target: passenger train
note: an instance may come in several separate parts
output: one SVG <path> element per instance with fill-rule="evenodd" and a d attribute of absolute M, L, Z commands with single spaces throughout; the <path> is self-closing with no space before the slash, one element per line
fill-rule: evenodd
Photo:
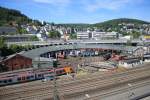
<path fill-rule="evenodd" d="M 0 73 L 0 86 L 8 85 L 13 84 L 25 82 L 31 81 L 38 80 L 46 79 L 51 80 L 54 78 L 54 69 L 50 68 L 40 69 L 36 69 L 31 68 L 27 69 L 21 70 L 9 72 Z M 68 73 L 72 73 L 74 72 L 72 68 L 73 67 L 64 67 L 62 68 L 57 68 L 55 69 L 56 75 L 57 76 L 64 75 Z"/>

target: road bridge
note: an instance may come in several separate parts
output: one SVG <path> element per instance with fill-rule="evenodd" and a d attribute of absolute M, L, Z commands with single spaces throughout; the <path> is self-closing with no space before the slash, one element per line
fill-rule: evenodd
<path fill-rule="evenodd" d="M 7 42 L 8 47 L 9 46 L 13 44 L 22 45 L 23 46 L 28 45 L 32 45 L 36 46 L 39 45 L 41 46 L 46 45 L 57 44 L 72 43 L 78 43 L 93 44 L 118 44 L 122 45 L 123 44 L 127 44 L 129 42 L 132 44 L 137 45 L 138 44 L 142 44 L 143 42 L 148 43 L 150 42 L 150 41 L 145 41 L 147 40 L 143 41 L 138 39 L 135 39 L 130 41 L 126 39 L 115 39 L 113 40 L 69 40 L 66 42 L 65 42 L 62 40 L 55 40 L 41 41 L 31 41 L 17 42 Z"/>

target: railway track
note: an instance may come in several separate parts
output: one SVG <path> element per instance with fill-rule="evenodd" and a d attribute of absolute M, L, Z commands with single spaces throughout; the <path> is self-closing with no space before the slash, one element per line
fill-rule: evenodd
<path fill-rule="evenodd" d="M 144 76 L 144 79 L 142 75 L 141 77 L 137 79 L 136 76 L 135 76 L 131 78 L 130 76 L 130 80 L 127 78 L 128 79 L 124 78 L 124 80 L 125 81 L 121 81 L 123 78 L 119 79 L 120 80 L 116 80 L 114 81 L 113 79 L 108 81 L 102 82 L 93 83 L 93 85 L 90 85 L 83 88 L 79 88 L 76 92 L 74 89 L 73 93 L 68 92 L 70 93 L 67 94 L 64 94 L 64 96 L 65 100 L 68 98 L 70 98 L 67 100 L 71 100 L 69 99 L 71 98 L 86 96 L 83 94 L 87 94 L 85 93 L 90 94 L 91 94 L 95 92 L 95 91 L 99 91 L 115 87 L 117 87 L 124 84 L 126 85 L 128 83 L 137 81 L 135 82 L 137 82 L 141 80 L 144 80 L 145 78 L 149 78 L 150 80 L 149 76 L 148 74 L 148 76 Z"/>
<path fill-rule="evenodd" d="M 94 90 L 99 89 L 99 86 L 105 87 L 105 88 L 109 86 L 114 86 L 112 85 L 117 83 L 116 82 L 114 83 L 113 84 L 114 80 L 115 79 L 113 79 L 109 80 L 107 82 L 107 80 L 103 82 L 104 81 L 100 81 L 95 83 L 90 84 L 90 83 L 82 85 L 79 85 L 75 87 L 68 87 L 70 88 L 66 87 L 65 87 L 61 90 L 59 90 L 61 94 L 64 94 L 64 96 L 66 92 L 68 96 L 75 94 L 74 98 L 76 96 L 77 96 L 78 93 L 79 95 L 83 92 L 88 91 L 94 91 L 92 90 L 96 91 Z M 42 93 L 37 96 L 40 97 L 41 95 L 41 98 L 43 94 L 45 94 L 46 98 L 47 97 L 49 96 L 50 99 L 50 93 L 48 92 L 47 91 L 47 95 L 44 93 Z M 131 78 L 131 80 L 129 80 L 126 78 L 124 78 L 128 80 L 128 81 L 125 80 L 124 82 L 128 82 L 132 80 L 137 78 L 134 78 L 137 76 L 133 76 L 133 78 Z M 141 73 L 138 75 L 143 75 L 144 71 L 143 73 Z M 148 75 L 149 71 L 148 70 L 147 74 L 149 77 L 149 73 Z M 32 97 L 36 97 L 36 95 L 33 96 L 32 94 Z M 118 80 L 120 80 L 124 79 L 122 78 L 120 79 Z M 144 76 L 140 76 L 142 77 Z M 66 100 L 66 96 L 65 99 Z M 71 92 L 72 91 L 74 92 Z"/>
<path fill-rule="evenodd" d="M 0 91 L 3 90 L 4 92 L 11 91 L 16 89 L 17 90 L 21 87 L 24 89 L 29 88 L 35 86 L 33 87 L 37 86 L 40 87 L 38 86 L 42 84 L 45 85 L 49 85 L 52 83 L 50 82 L 45 82 L 47 83 L 39 82 L 33 84 L 29 84 L 33 82 L 27 82 L 29 83 L 25 83 L 16 85 L 8 86 L 0 87 Z M 97 74 L 89 75 L 77 78 L 76 80 L 79 81 L 85 80 L 95 77 L 110 77 L 110 75 L 114 74 L 112 73 L 105 73 L 101 74 Z M 142 68 L 143 66 L 142 66 L 138 68 L 134 68 L 128 71 L 122 72 L 117 72 L 117 74 L 121 74 L 126 73 L 130 71 L 131 73 L 131 71 L 135 71 L 141 69 L 139 70 L 144 69 L 146 68 Z M 60 81 L 62 82 L 66 82 L 64 83 L 69 82 L 73 80 L 64 79 L 62 80 Z M 149 65 L 150 67 L 150 64 L 149 64 L 144 65 L 147 66 Z"/>
<path fill-rule="evenodd" d="M 85 98 L 85 100 L 100 100 L 100 98 L 103 98 L 114 95 L 121 93 L 123 93 L 129 91 L 129 87 L 130 89 L 131 90 L 141 87 L 145 86 L 150 84 L 150 80 L 148 80 L 150 79 L 146 80 L 143 82 L 138 82 L 140 83 L 134 82 L 132 83 L 132 87 L 127 86 L 129 85 L 122 86 L 122 88 L 113 88 L 110 92 L 110 90 L 105 91 L 107 90 L 101 90 L 101 92 L 100 93 L 96 93 L 96 95 L 92 96 L 89 98 Z"/>
<path fill-rule="evenodd" d="M 150 72 L 150 67 L 145 67 L 147 68 L 139 68 L 125 72 L 115 74 L 111 76 L 112 75 L 106 75 L 105 77 L 101 76 L 94 77 L 90 76 L 92 77 L 85 79 L 80 79 L 76 81 L 66 82 L 62 82 L 59 84 L 58 85 L 58 89 L 60 93 L 60 96 L 64 97 L 64 98 L 74 94 L 79 94 L 83 92 L 96 89 L 100 87 L 105 87 L 114 84 L 119 84 L 121 82 L 123 83 L 127 81 L 130 81 L 144 77 L 150 76 L 149 74 Z M 52 82 L 49 82 L 44 85 L 40 86 L 26 87 L 19 87 L 15 90 L 12 90 L 13 91 L 9 92 L 9 87 L 7 91 L 1 92 L 0 93 L 0 98 L 4 98 L 1 100 L 15 100 L 21 98 L 25 100 L 30 100 L 34 98 L 43 98 L 43 94 L 45 98 L 46 97 L 51 98 L 53 94 L 53 87 Z M 6 89 L 4 88 L 0 88 L 0 92 L 2 89 Z M 47 84 L 50 83 L 52 84 Z M 27 98 L 29 99 L 24 99 Z M 123 80 L 125 81 L 122 81 Z M 20 88 L 22 89 L 19 89 Z"/>

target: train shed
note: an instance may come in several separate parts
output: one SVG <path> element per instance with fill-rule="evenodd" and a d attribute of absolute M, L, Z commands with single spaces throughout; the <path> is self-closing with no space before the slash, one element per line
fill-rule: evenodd
<path fill-rule="evenodd" d="M 8 71 L 16 70 L 21 69 L 28 68 L 32 67 L 32 59 L 24 56 L 18 53 L 19 54 L 14 54 L 7 57 L 3 59 L 0 63 L 3 65 L 5 65 L 6 68 L 7 66 Z"/>

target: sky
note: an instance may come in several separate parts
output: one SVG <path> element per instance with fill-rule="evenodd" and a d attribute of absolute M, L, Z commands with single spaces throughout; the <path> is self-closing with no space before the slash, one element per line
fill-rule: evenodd
<path fill-rule="evenodd" d="M 113 19 L 122 18 L 133 18 L 142 20 L 150 22 L 150 0 L 0 0 L 0 6 L 18 10 L 22 12 L 24 14 L 33 19 L 37 19 L 37 20 L 50 22 L 59 23 L 96 23 L 105 21 Z"/>

